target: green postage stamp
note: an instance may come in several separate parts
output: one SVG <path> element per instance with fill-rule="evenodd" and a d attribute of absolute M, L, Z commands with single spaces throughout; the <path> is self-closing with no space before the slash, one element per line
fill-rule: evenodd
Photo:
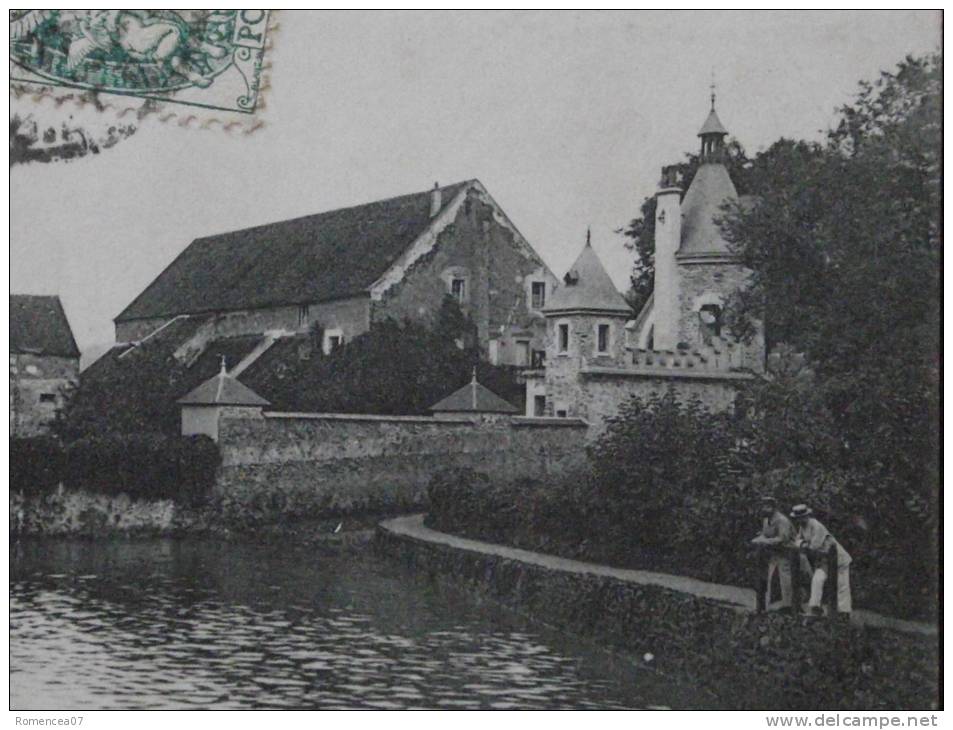
<path fill-rule="evenodd" d="M 47 89 L 62 87 L 161 101 L 251 116 L 260 106 L 263 60 L 265 56 L 269 15 L 269 10 L 10 10 L 11 82 Z"/>

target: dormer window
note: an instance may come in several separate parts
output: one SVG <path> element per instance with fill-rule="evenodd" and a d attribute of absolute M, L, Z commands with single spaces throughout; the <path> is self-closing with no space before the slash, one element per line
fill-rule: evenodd
<path fill-rule="evenodd" d="M 541 310 L 544 308 L 546 300 L 545 282 L 541 281 L 537 282 L 533 281 L 531 285 L 531 301 L 532 309 L 537 310 Z"/>
<path fill-rule="evenodd" d="M 466 279 L 456 277 L 451 280 L 450 292 L 452 297 L 461 305 L 466 302 Z"/>

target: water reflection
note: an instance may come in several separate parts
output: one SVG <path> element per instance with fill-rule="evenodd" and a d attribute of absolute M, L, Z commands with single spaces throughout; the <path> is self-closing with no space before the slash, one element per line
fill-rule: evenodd
<path fill-rule="evenodd" d="M 328 557 L 290 548 L 167 540 L 133 543 L 27 542 L 15 547 L 11 565 L 11 704 L 14 709 L 225 708 L 632 708 L 656 705 L 691 706 L 690 694 L 650 672 L 636 671 L 628 662 L 613 662 L 604 654 L 538 632 L 501 613 L 476 606 L 465 597 L 440 591 L 391 564 L 366 557 Z"/>

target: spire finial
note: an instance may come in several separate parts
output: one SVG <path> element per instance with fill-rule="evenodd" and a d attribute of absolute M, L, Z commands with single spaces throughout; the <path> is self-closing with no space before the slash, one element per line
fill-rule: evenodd
<path fill-rule="evenodd" d="M 713 67 L 712 69 L 711 76 L 710 92 L 711 106 L 711 110 L 714 111 L 715 107 L 716 93 L 715 72 Z"/>
<path fill-rule="evenodd" d="M 220 375 L 227 375 L 226 364 L 226 356 L 222 353 L 220 356 Z"/>
<path fill-rule="evenodd" d="M 472 370 L 472 378 L 471 382 L 473 383 L 477 383 L 477 369 L 475 365 Z"/>
<path fill-rule="evenodd" d="M 586 246 L 591 246 L 591 227 L 590 225 L 587 229 Z"/>

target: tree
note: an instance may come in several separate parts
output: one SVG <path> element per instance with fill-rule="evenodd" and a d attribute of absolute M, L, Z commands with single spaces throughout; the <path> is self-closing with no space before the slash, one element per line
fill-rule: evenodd
<path fill-rule="evenodd" d="M 631 221 L 623 231 L 628 240 L 625 247 L 637 253 L 630 278 L 630 288 L 625 297 L 634 311 L 639 312 L 652 292 L 654 284 L 654 267 L 656 198 L 652 196 L 645 199 L 640 207 L 640 215 Z M 735 140 L 730 140 L 726 147 L 726 165 L 741 195 L 747 193 L 748 168 L 750 162 L 742 146 Z M 686 153 L 685 160 L 671 167 L 675 170 L 683 191 L 687 191 L 699 167 L 700 159 L 698 154 Z"/>
<path fill-rule="evenodd" d="M 769 346 L 784 343 L 806 354 L 817 374 L 814 399 L 821 399 L 843 448 L 816 457 L 823 468 L 847 470 L 861 477 L 852 480 L 847 502 L 871 517 L 881 535 L 880 548 L 902 554 L 917 567 L 903 574 L 922 589 L 925 575 L 936 568 L 939 342 L 942 59 L 936 55 L 905 59 L 893 73 L 883 73 L 875 84 L 862 83 L 856 101 L 842 108 L 840 119 L 823 144 L 780 142 L 756 159 L 758 203 L 752 210 L 735 205 L 726 214 L 722 226 L 728 240 L 754 274 L 752 287 L 734 303 L 738 321 L 763 315 Z M 776 408 L 790 392 L 774 393 Z M 770 155 L 772 165 L 758 164 Z"/>

